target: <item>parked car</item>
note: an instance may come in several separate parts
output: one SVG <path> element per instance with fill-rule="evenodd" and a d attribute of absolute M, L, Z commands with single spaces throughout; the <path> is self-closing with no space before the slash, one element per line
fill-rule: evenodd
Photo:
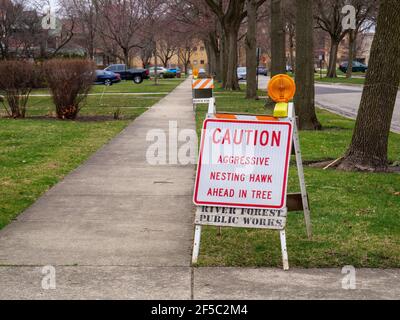
<path fill-rule="evenodd" d="M 266 76 L 268 75 L 267 68 L 265 67 L 258 67 L 257 69 L 257 73 L 258 75 L 262 75 Z"/>
<path fill-rule="evenodd" d="M 103 84 L 107 86 L 109 86 L 113 84 L 113 83 L 117 83 L 121 81 L 121 78 L 119 74 L 109 71 L 100 70 L 96 70 L 96 75 L 95 84 Z"/>
<path fill-rule="evenodd" d="M 122 80 L 133 80 L 134 83 L 139 84 L 143 82 L 143 80 L 148 78 L 149 74 L 147 70 L 143 69 L 138 69 L 130 68 L 129 70 L 125 64 L 112 64 L 103 70 L 108 71 L 109 71 L 120 74 Z"/>
<path fill-rule="evenodd" d="M 157 69 L 157 76 L 161 78 L 163 78 L 164 73 L 167 73 L 168 71 L 169 70 L 163 67 L 158 66 Z M 156 71 L 155 67 L 151 67 L 147 70 L 149 71 L 149 75 L 151 76 L 155 76 L 155 71 Z"/>
<path fill-rule="evenodd" d="M 352 71 L 355 72 L 366 72 L 368 68 L 368 66 L 364 64 L 357 61 L 353 61 Z M 348 72 L 347 71 L 348 66 L 348 62 L 346 60 L 339 65 L 339 69 L 344 73 Z"/>
<path fill-rule="evenodd" d="M 247 72 L 247 71 L 246 67 L 238 67 L 237 70 L 237 74 L 238 80 L 246 80 Z"/>
<path fill-rule="evenodd" d="M 174 68 L 170 68 L 169 67 L 168 72 L 175 74 L 176 77 L 179 78 L 181 77 L 181 69 L 178 67 Z"/>

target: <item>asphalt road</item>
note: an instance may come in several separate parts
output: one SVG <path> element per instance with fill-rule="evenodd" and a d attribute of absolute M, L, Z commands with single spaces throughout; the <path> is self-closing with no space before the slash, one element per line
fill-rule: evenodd
<path fill-rule="evenodd" d="M 316 92 L 315 100 L 317 105 L 332 112 L 354 119 L 356 118 L 362 94 L 362 86 L 322 84 L 317 83 L 315 86 Z M 397 98 L 391 126 L 392 131 L 400 133 L 400 94 L 398 94 Z M 266 89 L 269 77 L 259 76 L 259 89 Z"/>

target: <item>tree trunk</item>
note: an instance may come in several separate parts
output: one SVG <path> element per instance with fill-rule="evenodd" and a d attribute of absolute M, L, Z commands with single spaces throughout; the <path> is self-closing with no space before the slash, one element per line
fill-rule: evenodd
<path fill-rule="evenodd" d="M 352 30 L 349 33 L 349 47 L 348 64 L 346 74 L 346 78 L 350 79 L 352 76 L 352 72 L 354 56 L 355 52 L 356 40 L 356 31 Z"/>
<path fill-rule="evenodd" d="M 127 67 L 128 69 L 129 67 L 129 54 L 128 50 L 124 48 L 123 50 L 124 62 Z"/>
<path fill-rule="evenodd" d="M 225 32 L 222 27 L 221 25 L 220 27 L 221 40 L 220 49 L 220 63 L 221 75 L 220 80 L 222 83 L 222 87 L 225 87 L 227 70 L 227 58 L 228 54 L 226 37 Z"/>
<path fill-rule="evenodd" d="M 304 130 L 317 130 L 321 129 L 321 125 L 318 120 L 315 111 L 314 67 L 313 36 L 313 25 L 312 0 L 297 0 L 296 5 L 296 78 L 295 76 L 296 84 L 295 107 L 299 122 L 299 129 Z"/>
<path fill-rule="evenodd" d="M 294 36 L 291 31 L 291 33 L 289 37 L 289 43 L 290 47 L 289 51 L 290 59 L 290 65 L 292 68 L 293 73 L 295 73 L 296 68 L 295 66 L 294 49 L 295 48 L 294 43 Z"/>
<path fill-rule="evenodd" d="M 94 46 L 92 42 L 89 46 L 89 56 L 90 60 L 94 60 Z"/>
<path fill-rule="evenodd" d="M 220 77 L 219 64 L 220 64 L 217 39 L 216 38 L 215 33 L 209 33 L 207 38 L 203 39 L 204 44 L 206 49 L 209 65 L 209 73 L 218 79 L 219 75 Z"/>
<path fill-rule="evenodd" d="M 237 57 L 238 47 L 237 42 L 238 34 L 238 30 L 240 26 L 240 22 L 237 26 L 234 24 L 225 30 L 228 53 L 227 57 L 228 59 L 227 63 L 226 76 L 226 80 L 223 87 L 227 90 L 240 90 L 237 77 Z"/>
<path fill-rule="evenodd" d="M 220 53 L 218 45 L 218 41 L 217 37 L 215 33 L 210 33 L 209 36 L 209 45 L 210 55 L 212 56 L 213 62 L 213 74 L 219 81 L 221 77 L 220 58 Z"/>
<path fill-rule="evenodd" d="M 285 30 L 283 20 L 282 7 L 281 0 L 271 0 L 271 63 L 271 76 L 279 74 L 286 73 L 286 64 L 285 41 Z"/>
<path fill-rule="evenodd" d="M 246 42 L 245 40 L 246 48 L 246 58 L 247 76 L 246 99 L 257 99 L 257 79 L 256 81 L 257 73 L 257 56 L 256 49 L 257 51 L 256 32 L 257 8 L 257 0 L 246 0 L 247 14 L 248 25 L 247 29 Z"/>
<path fill-rule="evenodd" d="M 376 32 L 371 49 L 370 61 L 354 131 L 351 143 L 347 152 L 338 169 L 351 170 L 374 171 L 387 171 L 388 165 L 387 154 L 388 144 L 388 140 L 393 112 L 400 82 L 400 65 L 399 61 L 400 51 L 400 1 L 396 0 L 381 0 L 380 5 Z"/>
<path fill-rule="evenodd" d="M 211 74 L 214 72 L 214 61 L 215 57 L 213 57 L 212 53 L 211 53 L 209 40 L 203 40 L 203 42 L 205 49 L 207 57 L 208 63 L 208 73 Z"/>
<path fill-rule="evenodd" d="M 331 44 L 330 53 L 329 64 L 327 73 L 327 77 L 330 78 L 335 78 L 337 77 L 336 66 L 337 60 L 337 56 L 339 44 L 337 40 L 331 37 Z"/>
<path fill-rule="evenodd" d="M 158 85 L 158 71 L 157 69 L 158 65 L 158 61 L 157 56 L 158 58 L 157 51 L 157 46 L 155 42 L 154 53 L 154 60 L 155 64 L 154 69 L 154 85 Z"/>

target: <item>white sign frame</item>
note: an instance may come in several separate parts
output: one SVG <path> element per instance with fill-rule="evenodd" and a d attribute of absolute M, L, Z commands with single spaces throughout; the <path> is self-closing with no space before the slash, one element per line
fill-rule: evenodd
<path fill-rule="evenodd" d="M 307 234 L 309 239 L 312 237 L 310 211 L 308 203 L 308 199 L 305 182 L 302 161 L 299 138 L 296 121 L 295 111 L 293 103 L 289 103 L 288 110 L 288 117 L 279 119 L 281 121 L 292 121 L 293 127 L 292 137 L 296 160 L 297 169 L 301 192 L 304 216 Z M 199 253 L 200 249 L 201 231 L 202 224 L 195 224 L 194 243 L 193 242 L 192 262 L 193 264 L 197 263 Z M 286 241 L 286 232 L 284 227 L 283 229 L 279 230 L 280 236 L 283 270 L 289 270 L 289 265 Z M 216 112 L 215 103 L 210 101 L 207 114 L 207 118 L 214 118 Z M 240 118 L 244 119 L 247 117 L 251 118 L 253 116 L 240 115 Z"/>

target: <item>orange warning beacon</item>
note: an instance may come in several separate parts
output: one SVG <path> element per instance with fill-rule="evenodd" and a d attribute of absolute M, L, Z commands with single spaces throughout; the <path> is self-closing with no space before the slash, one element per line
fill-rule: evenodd
<path fill-rule="evenodd" d="M 296 89 L 295 83 L 293 79 L 289 76 L 285 74 L 278 74 L 273 77 L 269 82 L 268 87 L 268 93 L 272 100 L 276 102 L 283 102 L 288 103 L 294 96 Z"/>
<path fill-rule="evenodd" d="M 273 116 L 279 118 L 284 118 L 288 116 L 288 103 L 294 96 L 296 89 L 295 83 L 293 79 L 289 76 L 285 74 L 278 74 L 272 78 L 269 82 L 268 87 L 268 93 L 272 100 L 277 103 L 274 109 Z"/>

